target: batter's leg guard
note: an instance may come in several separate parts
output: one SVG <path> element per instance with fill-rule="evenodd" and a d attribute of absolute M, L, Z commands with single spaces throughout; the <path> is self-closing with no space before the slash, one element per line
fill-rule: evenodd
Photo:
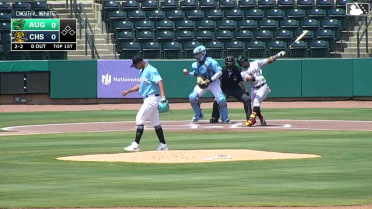
<path fill-rule="evenodd" d="M 203 118 L 203 114 L 201 108 L 200 109 L 199 97 L 197 93 L 197 92 L 193 91 L 195 92 L 193 92 L 189 95 L 189 99 L 192 107 L 194 111 L 195 115 L 192 119 L 193 122 L 195 122 L 202 118 Z"/>
<path fill-rule="evenodd" d="M 221 94 L 217 95 L 217 102 L 219 106 L 222 120 L 223 123 L 229 123 L 230 121 L 228 117 L 228 112 L 226 98 L 223 93 L 219 93 Z"/>
<path fill-rule="evenodd" d="M 219 117 L 220 117 L 220 113 L 217 101 L 214 101 L 213 104 L 212 116 L 210 120 L 210 123 L 218 123 Z"/>
<path fill-rule="evenodd" d="M 254 107 L 254 111 L 257 113 L 257 117 L 259 118 L 261 126 L 266 126 L 267 124 L 266 120 L 264 118 L 263 114 L 261 112 L 260 107 Z"/>
<path fill-rule="evenodd" d="M 246 123 L 245 125 L 248 126 L 253 126 L 256 122 L 256 112 L 253 111 L 250 116 L 250 117 Z"/>

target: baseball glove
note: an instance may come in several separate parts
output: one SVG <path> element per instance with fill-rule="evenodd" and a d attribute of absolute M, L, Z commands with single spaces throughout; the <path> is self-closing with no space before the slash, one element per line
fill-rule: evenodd
<path fill-rule="evenodd" d="M 165 113 L 169 111 L 169 104 L 167 99 L 166 98 L 162 98 L 159 103 L 158 106 L 159 113 Z"/>
<path fill-rule="evenodd" d="M 207 88 L 210 83 L 210 80 L 206 78 L 198 77 L 197 78 L 197 85 L 202 89 L 203 89 Z"/>

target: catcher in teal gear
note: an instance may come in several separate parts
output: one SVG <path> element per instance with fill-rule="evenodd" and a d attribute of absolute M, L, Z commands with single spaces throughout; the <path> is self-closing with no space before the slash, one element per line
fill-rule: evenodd
<path fill-rule="evenodd" d="M 230 121 L 228 116 L 228 112 L 226 98 L 221 89 L 219 79 L 222 74 L 221 70 L 222 70 L 217 61 L 212 58 L 207 56 L 206 48 L 202 45 L 195 48 L 193 52 L 197 61 L 192 64 L 193 71 L 189 72 L 186 68 L 182 71 L 186 76 L 197 77 L 197 84 L 194 88 L 189 97 L 190 102 L 195 114 L 192 119 L 193 122 L 197 122 L 199 120 L 204 116 L 202 111 L 200 107 L 199 98 L 209 91 L 214 95 L 220 108 L 221 117 L 223 123 L 229 123 Z"/>

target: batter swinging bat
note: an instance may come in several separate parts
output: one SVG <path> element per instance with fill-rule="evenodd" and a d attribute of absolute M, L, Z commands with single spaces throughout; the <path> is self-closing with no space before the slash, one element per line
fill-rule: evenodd
<path fill-rule="evenodd" d="M 294 42 L 289 45 L 290 50 L 294 44 L 302 39 L 308 32 L 308 30 L 303 30 L 303 32 L 298 36 Z"/>

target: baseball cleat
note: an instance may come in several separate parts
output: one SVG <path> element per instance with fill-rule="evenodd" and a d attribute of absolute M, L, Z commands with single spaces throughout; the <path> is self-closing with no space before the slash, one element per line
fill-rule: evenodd
<path fill-rule="evenodd" d="M 251 114 L 249 120 L 244 124 L 247 126 L 253 126 L 256 122 L 256 113 L 255 112 L 251 112 L 253 113 Z"/>
<path fill-rule="evenodd" d="M 131 145 L 128 146 L 123 149 L 126 151 L 133 151 L 131 152 L 139 151 L 140 150 L 139 146 L 140 145 L 135 142 L 132 142 Z"/>
<path fill-rule="evenodd" d="M 157 151 L 164 151 L 168 150 L 168 148 L 167 144 L 160 143 L 156 150 Z"/>
<path fill-rule="evenodd" d="M 226 123 L 224 124 L 230 123 L 230 119 L 224 119 L 226 120 L 222 121 L 222 123 Z"/>
<path fill-rule="evenodd" d="M 262 114 L 261 113 L 261 117 L 259 117 L 259 118 L 261 125 L 262 126 L 266 126 L 267 124 L 267 123 Z"/>
<path fill-rule="evenodd" d="M 204 118 L 204 116 L 202 112 L 201 112 L 198 118 L 198 116 L 193 116 L 192 121 L 192 122 L 196 122 L 199 121 L 199 120 Z"/>

